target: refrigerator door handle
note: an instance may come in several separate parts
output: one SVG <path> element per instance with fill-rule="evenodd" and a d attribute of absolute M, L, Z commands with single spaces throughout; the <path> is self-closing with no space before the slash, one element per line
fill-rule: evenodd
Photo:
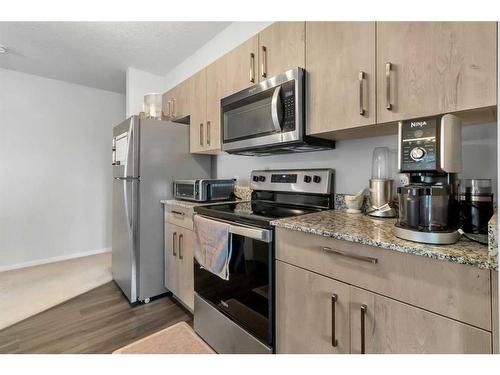
<path fill-rule="evenodd" d="M 134 238 L 132 237 L 133 233 L 133 225 L 132 218 L 130 214 L 129 201 L 129 191 L 127 187 L 128 185 L 128 180 L 125 180 L 123 185 L 124 187 L 124 196 L 125 212 L 127 220 L 128 226 L 128 230 L 129 238 Z"/>
<path fill-rule="evenodd" d="M 131 181 L 136 180 L 140 180 L 140 177 L 114 177 L 114 179 L 118 180 Z"/>

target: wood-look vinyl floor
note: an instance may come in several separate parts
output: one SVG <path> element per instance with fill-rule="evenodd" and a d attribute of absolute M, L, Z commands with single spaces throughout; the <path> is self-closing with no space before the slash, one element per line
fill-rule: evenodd
<path fill-rule="evenodd" d="M 0 331 L 0 353 L 111 353 L 115 350 L 162 329 L 181 321 L 186 321 L 192 325 L 192 315 L 170 297 L 163 297 L 146 304 L 139 305 L 132 307 L 128 302 L 114 282 L 110 282 L 36 315 Z"/>

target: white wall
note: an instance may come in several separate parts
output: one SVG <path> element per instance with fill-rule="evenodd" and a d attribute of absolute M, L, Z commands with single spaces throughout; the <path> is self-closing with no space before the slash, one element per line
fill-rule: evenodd
<path fill-rule="evenodd" d="M 129 67 L 126 72 L 126 118 L 130 117 L 130 116 L 139 114 L 143 109 L 144 95 L 150 93 L 162 93 L 166 90 L 163 89 L 164 85 L 164 77 L 153 74 L 137 69 Z"/>
<path fill-rule="evenodd" d="M 74 256 L 111 247 L 111 143 L 112 127 L 124 119 L 125 109 L 125 99 L 124 95 L 30 75 L 0 68 L 0 270 L 12 267 Z"/>

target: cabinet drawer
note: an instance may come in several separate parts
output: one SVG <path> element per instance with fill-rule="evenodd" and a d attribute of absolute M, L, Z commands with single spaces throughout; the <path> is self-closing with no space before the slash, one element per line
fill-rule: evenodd
<path fill-rule="evenodd" d="M 280 260 L 333 278 L 408 303 L 487 330 L 491 330 L 490 274 L 488 270 L 436 260 L 420 256 L 416 256 L 340 240 L 278 228 L 277 229 L 276 257 Z M 370 258 L 377 259 L 377 264 L 369 262 Z M 346 254 L 344 255 L 327 250 L 333 250 Z"/>
<path fill-rule="evenodd" d="M 189 208 L 181 207 L 177 205 L 166 205 L 165 212 L 165 221 L 169 223 L 174 224 L 187 229 L 193 230 L 193 209 Z"/>

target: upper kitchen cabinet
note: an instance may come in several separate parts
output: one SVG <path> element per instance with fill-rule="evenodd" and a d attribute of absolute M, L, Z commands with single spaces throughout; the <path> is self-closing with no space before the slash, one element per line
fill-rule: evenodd
<path fill-rule="evenodd" d="M 305 22 L 276 22 L 271 25 L 258 34 L 259 51 L 258 55 L 259 65 L 259 80 L 261 81 L 274 76 L 290 69 L 298 67 L 304 68 L 305 64 L 306 32 Z"/>
<path fill-rule="evenodd" d="M 193 89 L 193 94 L 191 103 L 190 126 L 190 153 L 197 153 L 205 151 L 206 147 L 206 133 L 207 129 L 206 125 L 207 113 L 207 92 L 206 69 L 203 69 L 191 77 Z"/>
<path fill-rule="evenodd" d="M 163 116 L 168 120 L 185 122 L 186 117 L 190 115 L 190 100 L 193 95 L 193 77 L 191 77 L 167 92 L 163 94 L 162 103 Z"/>
<path fill-rule="evenodd" d="M 382 123 L 423 116 L 493 106 L 497 103 L 496 93 L 497 39 L 497 27 L 495 22 L 379 22 L 377 26 L 377 122 Z"/>
<path fill-rule="evenodd" d="M 221 149 L 220 140 L 220 116 L 220 102 L 223 97 L 227 95 L 227 80 L 230 75 L 226 58 L 225 56 L 210 64 L 206 69 L 206 120 L 204 128 L 199 132 L 204 145 L 204 151 L 208 151 L 210 153 L 216 153 Z"/>
<path fill-rule="evenodd" d="M 330 135 L 332 131 L 369 125 L 376 123 L 375 76 L 375 22 L 306 22 L 306 59 L 307 81 L 306 91 L 307 115 L 307 135 Z"/>
<path fill-rule="evenodd" d="M 220 78 L 225 81 L 225 86 L 223 91 L 221 91 L 223 97 L 234 93 L 251 86 L 258 82 L 257 74 L 258 44 L 258 36 L 254 36 L 229 52 L 220 59 L 218 61 L 219 67 L 225 63 L 226 70 Z"/>

